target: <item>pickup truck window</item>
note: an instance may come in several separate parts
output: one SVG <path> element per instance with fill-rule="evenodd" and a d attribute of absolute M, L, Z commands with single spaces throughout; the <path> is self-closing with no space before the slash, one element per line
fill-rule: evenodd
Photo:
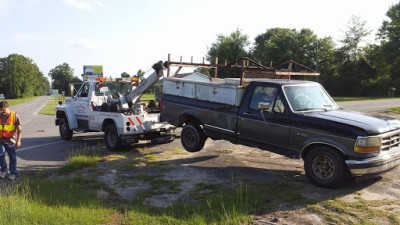
<path fill-rule="evenodd" d="M 273 109 L 274 112 L 277 113 L 283 113 L 285 112 L 285 108 L 280 96 L 281 95 L 278 95 L 275 102 Z"/>
<path fill-rule="evenodd" d="M 265 111 L 273 112 L 272 111 L 272 107 L 274 103 L 275 97 L 276 99 L 277 88 L 273 87 L 259 86 L 257 86 L 254 91 L 250 102 L 250 109 L 259 111 L 259 105 L 261 102 L 269 105 L 268 109 L 264 110 Z"/>
<path fill-rule="evenodd" d="M 298 85 L 284 86 L 284 92 L 293 111 L 299 111 L 322 110 L 326 110 L 324 111 L 331 110 L 339 108 L 327 93 L 320 85 L 316 84 L 310 85 Z"/>

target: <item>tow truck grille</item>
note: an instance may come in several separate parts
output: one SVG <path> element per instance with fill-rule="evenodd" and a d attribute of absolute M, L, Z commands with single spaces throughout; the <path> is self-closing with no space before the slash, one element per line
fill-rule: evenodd
<path fill-rule="evenodd" d="M 382 137 L 382 146 L 381 150 L 383 151 L 387 151 L 398 147 L 400 146 L 400 132 L 395 132 L 397 133 L 391 133 L 390 135 Z"/>

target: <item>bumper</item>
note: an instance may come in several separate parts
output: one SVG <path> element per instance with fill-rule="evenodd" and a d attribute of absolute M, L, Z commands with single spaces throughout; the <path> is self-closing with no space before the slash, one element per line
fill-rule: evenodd
<path fill-rule="evenodd" d="M 344 160 L 347 165 L 350 171 L 353 176 L 373 175 L 377 175 L 383 173 L 392 169 L 400 165 L 400 151 L 390 154 L 386 154 L 382 156 L 379 156 L 371 158 L 358 160 Z"/>

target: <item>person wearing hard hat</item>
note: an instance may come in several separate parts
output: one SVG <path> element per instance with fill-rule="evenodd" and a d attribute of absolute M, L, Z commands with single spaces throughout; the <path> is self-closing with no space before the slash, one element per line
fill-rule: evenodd
<path fill-rule="evenodd" d="M 13 180 L 17 177 L 17 170 L 16 166 L 17 164 L 16 149 L 21 146 L 21 125 L 20 120 L 18 116 L 15 112 L 10 110 L 8 101 L 2 101 L 0 104 L 0 111 L 1 109 L 0 115 L 1 119 L 0 120 L 0 142 L 1 148 L 5 148 L 4 149 L 7 153 L 9 157 L 9 168 L 10 174 L 7 179 Z M 6 178 L 7 174 L 7 164 L 5 158 L 5 154 L 0 154 L 0 178 L 2 179 Z"/>

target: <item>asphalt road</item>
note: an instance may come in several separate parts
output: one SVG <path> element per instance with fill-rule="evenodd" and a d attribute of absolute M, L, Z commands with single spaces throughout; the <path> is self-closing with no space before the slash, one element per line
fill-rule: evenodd
<path fill-rule="evenodd" d="M 78 134 L 74 133 L 74 138 L 70 141 L 64 141 L 60 139 L 58 128 L 55 124 L 55 116 L 40 115 L 39 112 L 49 98 L 48 96 L 43 96 L 31 101 L 16 105 L 11 106 L 11 109 L 17 112 L 20 117 L 22 125 L 22 146 L 18 150 L 18 168 L 22 170 L 47 169 L 59 167 L 65 163 L 70 152 L 84 148 L 96 150 L 100 148 L 104 148 L 104 144 L 100 143 L 103 137 L 103 133 L 90 133 Z M 400 106 L 400 99 L 392 100 L 381 100 L 350 102 L 343 102 L 338 104 L 346 110 L 366 112 L 376 112 L 383 111 L 392 107 Z"/>
<path fill-rule="evenodd" d="M 390 100 L 380 100 L 362 101 L 342 102 L 337 103 L 338 105 L 342 107 L 346 110 L 352 111 L 367 112 L 381 112 L 393 107 L 400 107 L 400 99 L 394 99 Z"/>
<path fill-rule="evenodd" d="M 99 143 L 103 136 L 99 133 L 79 134 L 74 134 L 73 140 L 69 141 L 62 141 L 59 135 L 58 126 L 55 126 L 55 117 L 53 116 L 43 115 L 39 114 L 40 109 L 44 106 L 49 98 L 48 96 L 42 96 L 34 100 L 25 103 L 14 105 L 10 107 L 12 110 L 16 111 L 20 118 L 22 126 L 22 137 L 21 146 L 17 151 L 17 163 L 19 170 L 45 169 L 49 169 L 63 165 L 66 161 L 67 157 L 71 151 L 83 148 L 98 148 Z"/>

